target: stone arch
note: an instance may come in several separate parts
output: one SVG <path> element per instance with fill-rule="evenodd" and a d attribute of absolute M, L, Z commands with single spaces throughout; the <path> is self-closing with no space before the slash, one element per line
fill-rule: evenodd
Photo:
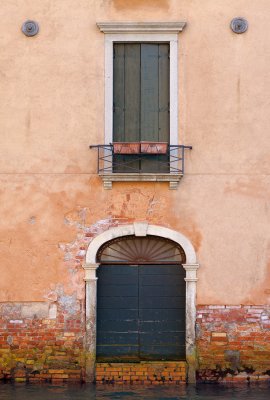
<path fill-rule="evenodd" d="M 195 332 L 196 308 L 197 270 L 199 266 L 194 248 L 192 244 L 187 237 L 180 233 L 168 228 L 142 222 L 138 222 L 132 224 L 111 228 L 94 238 L 87 249 L 86 256 L 86 261 L 83 267 L 85 271 L 86 293 L 86 323 L 85 350 L 87 355 L 86 360 L 86 373 L 88 382 L 94 380 L 96 349 L 96 276 L 96 269 L 100 266 L 97 262 L 97 253 L 100 247 L 105 243 L 115 238 L 131 235 L 140 236 L 144 236 L 151 235 L 169 239 L 180 245 L 184 251 L 186 256 L 186 263 L 182 265 L 186 271 L 186 275 L 185 279 L 186 283 L 186 359 L 188 366 L 188 382 L 195 382 L 196 362 L 196 349 Z"/>
<path fill-rule="evenodd" d="M 192 244 L 184 235 L 171 229 L 164 227 L 153 225 L 149 225 L 146 223 L 134 223 L 134 224 L 119 226 L 121 227 L 112 228 L 102 233 L 93 239 L 89 246 L 87 250 L 86 257 L 86 264 L 96 264 L 96 257 L 98 249 L 105 243 L 117 237 L 128 236 L 128 235 L 143 236 L 151 235 L 169 239 L 175 242 L 180 245 L 183 249 L 186 255 L 186 264 L 197 264 L 196 254 Z"/>

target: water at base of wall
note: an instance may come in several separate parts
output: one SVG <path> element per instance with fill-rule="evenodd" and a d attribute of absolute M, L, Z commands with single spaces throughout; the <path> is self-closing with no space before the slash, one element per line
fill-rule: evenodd
<path fill-rule="evenodd" d="M 153 386 L 103 385 L 97 386 L 89 384 L 76 385 L 30 384 L 17 383 L 15 384 L 0 384 L 0 399 L 3 400 L 101 400 L 137 400 L 141 399 L 146 400 L 183 400 L 187 399 L 202 400 L 210 399 L 227 400 L 238 400 L 242 399 L 249 400 L 269 400 L 270 396 L 270 382 L 266 382 L 262 384 L 243 384 L 239 385 L 223 384 L 176 385 L 166 386 Z"/>

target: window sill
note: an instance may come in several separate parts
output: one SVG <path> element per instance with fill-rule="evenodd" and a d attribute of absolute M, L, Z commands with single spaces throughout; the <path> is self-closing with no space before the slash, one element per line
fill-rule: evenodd
<path fill-rule="evenodd" d="M 112 189 L 112 183 L 115 182 L 169 182 L 169 189 L 173 190 L 177 189 L 180 181 L 183 175 L 184 174 L 178 173 L 177 174 L 171 173 L 114 173 L 107 173 L 105 174 L 99 174 L 99 175 L 103 181 L 104 189 L 108 189 L 108 190 Z"/>

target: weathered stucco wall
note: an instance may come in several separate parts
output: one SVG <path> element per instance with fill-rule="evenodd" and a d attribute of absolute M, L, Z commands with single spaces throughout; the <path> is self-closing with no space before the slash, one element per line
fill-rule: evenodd
<path fill-rule="evenodd" d="M 270 124 L 269 101 L 270 81 L 270 45 L 268 31 L 269 0 L 261 0 L 255 4 L 253 0 L 122 0 L 34 0 L 12 0 L 0 4 L 0 31 L 0 84 L 1 90 L 0 113 L 0 258 L 1 262 L 0 303 L 45 302 L 48 306 L 57 305 L 55 319 L 62 336 L 70 330 L 68 322 L 69 309 L 74 310 L 75 321 L 83 308 L 85 296 L 82 263 L 91 238 L 112 226 L 138 221 L 169 227 L 184 234 L 193 244 L 200 262 L 197 303 L 201 305 L 270 305 L 270 242 L 269 219 L 270 173 L 268 128 Z M 97 154 L 87 146 L 104 142 L 104 37 L 95 24 L 99 21 L 187 21 L 187 26 L 179 36 L 179 141 L 193 146 L 193 150 L 187 153 L 186 173 L 177 191 L 169 191 L 167 183 L 114 183 L 112 191 L 106 191 L 96 173 Z M 243 35 L 233 34 L 229 22 L 236 16 L 242 16 L 249 21 L 249 30 Z M 37 36 L 28 38 L 21 33 L 21 24 L 29 18 L 38 21 L 41 30 Z M 74 334 L 82 348 L 83 329 L 81 325 Z M 199 344 L 208 343 L 210 351 L 212 339 L 202 333 Z M 54 344 L 53 352 L 64 351 L 64 357 L 75 357 Z M 3 325 L 5 331 L 8 318 L 14 318 L 7 313 Z M 205 364 L 203 352 L 199 358 L 203 368 Z M 61 318 L 63 307 L 66 312 L 63 325 Z M 221 325 L 216 329 L 222 333 L 225 328 Z M 208 330 L 207 322 L 200 328 Z M 222 352 L 221 360 L 226 361 Z"/>
<path fill-rule="evenodd" d="M 197 302 L 204 303 L 269 303 L 270 295 L 269 260 L 269 231 L 267 227 L 269 188 L 269 143 L 267 129 L 269 124 L 268 99 L 270 46 L 266 33 L 269 2 L 262 0 L 258 6 L 251 1 L 201 1 L 152 0 L 146 1 L 75 1 L 55 2 L 43 0 L 39 1 L 14 1 L 1 4 L 0 13 L 3 22 L 0 29 L 0 42 L 5 51 L 0 54 L 1 87 L 2 99 L 0 106 L 1 128 L 0 166 L 1 170 L 1 301 L 42 300 L 58 285 L 64 285 L 66 293 L 79 292 L 73 269 L 76 265 L 63 250 L 64 245 L 72 246 L 80 232 L 80 224 L 90 226 L 111 217 L 130 217 L 136 220 L 144 219 L 170 227 L 187 235 L 196 248 L 200 265 Z M 187 173 L 176 192 L 169 191 L 166 184 L 115 184 L 112 193 L 105 192 L 95 174 L 96 152 L 88 149 L 88 144 L 103 143 L 104 113 L 104 74 L 103 34 L 96 28 L 96 21 L 187 20 L 187 28 L 180 35 L 179 76 L 180 80 L 179 137 L 182 142 L 194 145 L 186 164 Z M 229 29 L 230 19 L 240 14 L 250 22 L 248 32 L 238 36 Z M 21 23 L 29 18 L 36 19 L 40 25 L 40 33 L 35 37 L 27 39 L 20 31 Z"/>

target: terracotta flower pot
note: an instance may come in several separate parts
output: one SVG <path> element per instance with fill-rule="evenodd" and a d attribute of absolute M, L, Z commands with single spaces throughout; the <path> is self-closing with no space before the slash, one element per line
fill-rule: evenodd
<path fill-rule="evenodd" d="M 141 142 L 141 153 L 154 154 L 167 154 L 168 144 L 167 142 L 150 142 L 145 141 Z"/>
<path fill-rule="evenodd" d="M 140 152 L 140 143 L 138 142 L 114 142 L 113 144 L 113 148 L 114 154 L 139 154 Z"/>

